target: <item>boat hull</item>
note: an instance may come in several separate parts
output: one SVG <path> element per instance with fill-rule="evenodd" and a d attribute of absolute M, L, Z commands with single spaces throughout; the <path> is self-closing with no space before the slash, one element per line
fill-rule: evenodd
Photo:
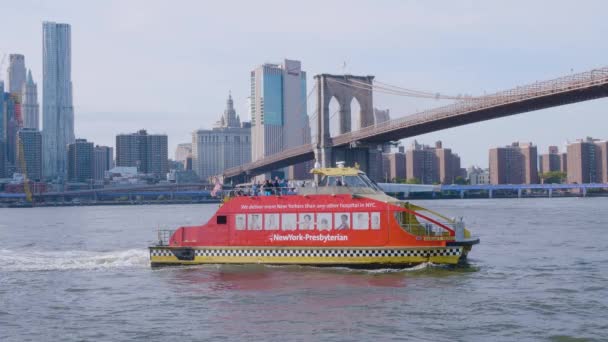
<path fill-rule="evenodd" d="M 423 263 L 429 262 L 437 264 L 457 264 L 464 255 L 463 246 L 433 247 L 309 247 L 190 247 L 179 247 L 155 246 L 150 248 L 151 267 L 178 265 L 216 264 L 253 264 L 288 265 L 343 266 L 361 268 L 392 267 L 412 266 Z"/>

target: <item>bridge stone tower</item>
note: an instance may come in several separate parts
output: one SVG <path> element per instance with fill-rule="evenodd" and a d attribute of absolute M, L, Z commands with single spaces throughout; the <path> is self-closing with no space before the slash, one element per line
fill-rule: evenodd
<path fill-rule="evenodd" d="M 333 167 L 336 161 L 345 161 L 347 165 L 353 165 L 356 161 L 371 178 L 380 179 L 382 174 L 381 165 L 381 152 L 375 148 L 365 147 L 333 147 L 330 131 L 330 117 L 334 114 L 329 112 L 329 105 L 332 98 L 336 99 L 339 105 L 339 134 L 346 134 L 352 131 L 351 112 L 351 103 L 354 97 L 360 105 L 359 120 L 361 127 L 366 127 L 374 124 L 373 93 L 371 89 L 374 76 L 335 75 L 328 74 L 315 75 L 317 90 L 317 117 L 315 149 L 315 159 L 323 167 Z"/>

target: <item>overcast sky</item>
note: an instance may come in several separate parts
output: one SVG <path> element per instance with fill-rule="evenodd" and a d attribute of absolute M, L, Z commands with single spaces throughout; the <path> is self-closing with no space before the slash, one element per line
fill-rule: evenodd
<path fill-rule="evenodd" d="M 249 73 L 255 66 L 288 58 L 301 60 L 312 88 L 312 76 L 319 73 L 344 73 L 374 75 L 377 80 L 409 88 L 452 94 L 466 93 L 477 95 L 608 65 L 608 46 L 606 42 L 608 1 L 335 1 L 149 1 L 66 1 L 0 0 L 0 53 L 23 53 L 39 87 L 40 102 L 42 89 L 42 20 L 64 22 L 72 25 L 72 64 L 76 136 L 113 147 L 116 134 L 144 128 L 152 133 L 168 133 L 170 157 L 178 143 L 189 142 L 192 130 L 211 127 L 223 111 L 228 91 L 232 91 L 237 111 L 242 118 L 247 116 L 246 99 L 249 94 Z M 521 140 L 536 143 L 543 152 L 552 144 L 562 146 L 566 141 L 587 136 L 608 139 L 608 100 L 602 99 L 465 126 L 416 137 L 418 141 L 430 144 L 439 139 L 462 156 L 463 166 L 474 164 L 487 166 L 488 148 Z M 375 107 L 389 108 L 394 118 L 441 104 L 433 101 L 421 101 L 391 96 L 376 96 Z M 1 74 L 5 79 L 6 63 Z"/>

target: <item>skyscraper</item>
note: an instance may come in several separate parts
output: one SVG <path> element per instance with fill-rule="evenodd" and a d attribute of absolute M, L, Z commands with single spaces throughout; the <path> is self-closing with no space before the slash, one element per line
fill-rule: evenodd
<path fill-rule="evenodd" d="M 310 143 L 310 126 L 307 111 L 306 71 L 301 70 L 301 61 L 286 60 L 281 65 L 275 64 L 264 64 L 253 70 L 250 75 L 251 83 L 250 112 L 251 112 L 252 162 L 265 157 L 302 144 Z M 307 162 L 289 168 L 287 178 L 301 178 L 307 176 Z"/>
<path fill-rule="evenodd" d="M 17 94 L 20 96 L 23 85 L 26 80 L 26 75 L 25 60 L 23 55 L 19 54 L 9 54 L 9 65 L 7 70 L 8 92 L 12 94 Z"/>
<path fill-rule="evenodd" d="M 6 159 L 9 167 L 14 167 L 17 153 L 17 133 L 22 126 L 21 115 L 21 109 L 19 101 L 19 94 L 4 93 L 4 122 L 5 132 L 4 132 L 6 147 Z"/>
<path fill-rule="evenodd" d="M 137 167 L 139 173 L 153 174 L 158 178 L 164 178 L 168 171 L 168 144 L 167 135 L 155 134 L 149 135 L 146 130 L 141 130 L 136 133 L 128 134 L 120 134 L 116 136 L 116 166 Z"/>
<path fill-rule="evenodd" d="M 64 178 L 67 173 L 67 145 L 74 142 L 74 114 L 72 100 L 71 62 L 71 30 L 70 25 L 51 22 L 43 22 L 43 114 L 44 170 L 46 178 Z"/>
<path fill-rule="evenodd" d="M 28 179 L 32 181 L 38 181 L 43 178 L 42 163 L 42 136 L 40 131 L 30 128 L 23 128 L 18 131 L 17 144 L 17 159 L 16 166 L 18 171 L 23 174 L 27 174 Z"/>
<path fill-rule="evenodd" d="M 249 122 L 241 122 L 234 109 L 232 97 L 229 95 L 224 113 L 221 118 L 212 129 L 203 129 L 193 132 L 192 141 L 192 159 L 193 169 L 202 180 L 209 181 L 209 178 L 221 174 L 225 169 L 247 163 L 251 161 L 251 127 Z"/>
<path fill-rule="evenodd" d="M 536 146 L 531 143 L 522 143 L 514 142 L 511 146 L 501 147 L 491 149 L 489 154 L 490 184 L 538 184 L 538 164 L 537 150 Z"/>
<path fill-rule="evenodd" d="M 76 139 L 75 142 L 68 145 L 68 180 L 72 182 L 89 182 L 93 177 L 94 152 L 93 143 L 89 142 L 85 139 Z"/>
<path fill-rule="evenodd" d="M 37 84 L 33 80 L 31 70 L 29 70 L 27 75 L 27 79 L 22 88 L 21 97 L 22 102 L 21 107 L 23 118 L 23 128 L 31 128 L 39 130 L 39 107 L 37 93 Z"/>
<path fill-rule="evenodd" d="M 96 180 L 103 180 L 105 175 L 105 171 L 109 170 L 114 167 L 113 154 L 113 148 L 106 146 L 98 146 L 100 145 L 94 147 L 94 163 L 93 178 Z"/>

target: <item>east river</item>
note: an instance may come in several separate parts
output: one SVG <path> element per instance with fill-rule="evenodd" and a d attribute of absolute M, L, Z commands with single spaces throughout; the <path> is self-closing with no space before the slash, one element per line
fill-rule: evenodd
<path fill-rule="evenodd" d="M 366 271 L 335 268 L 244 266 L 211 266 L 150 269 L 146 247 L 154 242 L 157 228 L 172 228 L 205 222 L 217 208 L 217 204 L 0 209 L 0 341 L 207 341 L 388 341 L 608 341 L 608 198 L 437 200 L 415 202 L 454 217 L 463 216 L 467 225 L 481 240 L 470 255 L 469 266 L 455 268 L 427 265 L 405 270 L 382 270 Z"/>

